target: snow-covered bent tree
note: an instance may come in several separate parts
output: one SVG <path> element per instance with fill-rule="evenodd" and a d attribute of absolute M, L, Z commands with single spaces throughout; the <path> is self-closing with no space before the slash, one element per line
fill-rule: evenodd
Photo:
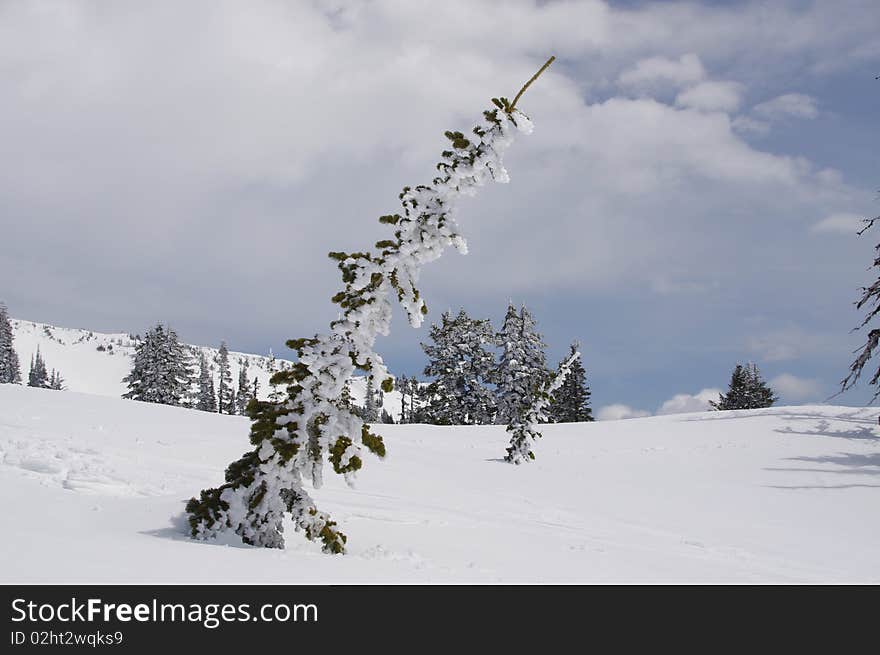
<path fill-rule="evenodd" d="M 546 421 L 547 417 L 546 412 L 551 403 L 554 392 L 562 386 L 570 372 L 573 364 L 580 356 L 580 352 L 575 350 L 567 359 L 562 362 L 554 375 L 539 383 L 529 404 L 522 404 L 515 415 L 510 419 L 506 431 L 512 434 L 505 461 L 518 465 L 536 458 L 531 449 L 536 439 L 542 436 L 536 427 L 540 423 Z"/>
<path fill-rule="evenodd" d="M 307 478 L 317 490 L 321 485 L 324 459 L 351 484 L 356 471 L 363 466 L 364 448 L 381 458 L 386 454 L 383 440 L 341 400 L 344 386 L 357 369 L 364 372 L 388 393 L 394 386 L 381 357 L 372 350 L 377 336 L 389 334 L 393 296 L 401 303 L 413 327 L 419 326 L 428 310 L 416 286 L 422 265 L 438 258 L 450 244 L 464 254 L 467 248 L 453 215 L 458 198 L 473 194 L 486 183 L 510 181 L 501 159 L 517 131 L 529 133 L 533 127 L 527 116 L 516 109 L 516 102 L 529 85 L 553 62 L 552 56 L 511 102 L 504 98 L 493 98 L 493 108 L 483 112 L 484 120 L 468 138 L 462 132 L 445 132 L 452 149 L 444 151 L 432 184 L 404 188 L 399 197 L 403 212 L 378 218 L 394 230 L 390 238 L 377 242 L 372 252 L 331 252 L 328 256 L 337 261 L 345 287 L 331 299 L 343 310 L 330 325 L 330 333 L 286 342 L 298 354 L 298 362 L 291 368 L 275 374 L 270 382 L 287 393 L 282 400 L 250 401 L 252 450 L 226 468 L 225 485 L 202 491 L 198 499 L 192 498 L 186 506 L 193 538 L 206 539 L 233 530 L 247 544 L 283 548 L 283 517 L 290 512 L 295 526 L 310 540 L 321 540 L 324 553 L 344 553 L 346 538 L 327 514 L 318 510 L 303 486 Z"/>

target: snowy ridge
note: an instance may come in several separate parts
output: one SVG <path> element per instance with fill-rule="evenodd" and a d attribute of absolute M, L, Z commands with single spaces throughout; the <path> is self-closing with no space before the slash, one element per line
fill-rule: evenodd
<path fill-rule="evenodd" d="M 0 542 L 0 579 L 4 582 L 221 583 L 528 582 L 880 582 L 880 523 L 873 520 L 880 497 L 880 442 L 876 408 L 809 406 L 663 416 L 624 421 L 546 425 L 532 465 L 518 468 L 500 461 L 509 440 L 503 426 L 449 427 L 414 425 L 380 426 L 389 450 L 388 460 L 365 469 L 354 490 L 330 475 L 317 497 L 349 536 L 348 555 L 321 555 L 319 546 L 291 533 L 286 551 L 246 547 L 236 538 L 224 544 L 189 540 L 182 517 L 184 502 L 200 488 L 216 484 L 228 462 L 247 450 L 248 419 L 90 395 L 0 384 L 0 497 L 4 498 L 4 537 Z"/>
<path fill-rule="evenodd" d="M 38 347 L 51 371 L 52 367 L 61 372 L 67 390 L 76 392 L 106 396 L 119 397 L 128 390 L 122 380 L 130 371 L 137 339 L 129 333 L 103 333 L 82 329 L 61 327 L 18 319 L 10 319 L 14 337 L 13 344 L 20 361 L 23 379 L 27 381 L 27 374 L 31 359 Z M 292 365 L 292 361 L 269 356 L 229 351 L 231 377 L 236 388 L 241 362 L 246 364 L 248 378 L 252 384 L 255 377 L 259 380 L 259 397 L 266 398 L 270 391 L 269 379 L 276 370 Z M 220 348 L 189 345 L 193 349 L 195 366 L 200 352 L 205 354 L 209 362 L 215 366 L 213 371 L 215 388 L 219 385 L 219 372 L 216 366 Z M 396 390 L 384 395 L 384 406 L 397 421 L 400 415 L 401 396 Z M 354 402 L 363 406 L 366 387 L 365 377 L 357 377 L 352 380 L 351 389 Z"/>

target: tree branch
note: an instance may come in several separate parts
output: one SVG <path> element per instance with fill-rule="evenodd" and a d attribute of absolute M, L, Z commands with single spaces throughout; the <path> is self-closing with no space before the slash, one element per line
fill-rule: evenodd
<path fill-rule="evenodd" d="M 509 108 L 508 113 L 512 113 L 514 110 L 518 101 L 531 84 L 552 64 L 555 59 L 555 56 L 551 56 L 537 72 L 528 80 L 515 97 Z"/>

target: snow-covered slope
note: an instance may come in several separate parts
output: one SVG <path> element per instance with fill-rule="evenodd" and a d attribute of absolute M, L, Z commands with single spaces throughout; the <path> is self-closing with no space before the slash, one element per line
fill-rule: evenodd
<path fill-rule="evenodd" d="M 470 582 L 707 581 L 880 582 L 880 450 L 876 410 L 821 406 L 667 416 L 601 423 L 545 426 L 534 464 L 516 467 L 500 462 L 508 439 L 502 427 L 382 426 L 390 454 L 385 462 L 369 458 L 354 491 L 331 473 L 315 496 L 348 533 L 350 553 L 340 557 L 327 556 L 290 529 L 286 551 L 194 542 L 187 538 L 181 516 L 184 502 L 201 488 L 220 483 L 225 465 L 247 449 L 248 420 L 91 395 L 0 385 L 0 486 L 4 524 L 0 550 L 0 582 L 264 582 L 289 583 L 456 581 Z"/>
<path fill-rule="evenodd" d="M 126 333 L 102 333 L 81 329 L 60 327 L 12 318 L 13 344 L 21 363 L 22 375 L 26 382 L 29 364 L 38 347 L 49 369 L 56 369 L 61 372 L 67 390 L 84 393 L 119 397 L 128 390 L 122 380 L 130 371 L 137 337 Z M 242 365 L 247 366 L 247 377 L 252 383 L 255 377 L 259 380 L 259 396 L 265 398 L 270 391 L 269 378 L 280 367 L 289 366 L 292 361 L 266 356 L 230 351 L 229 361 L 233 384 L 237 386 L 239 370 Z M 219 382 L 219 372 L 217 368 L 218 348 L 191 345 L 195 358 L 201 351 L 214 366 L 215 389 Z M 400 393 L 395 391 L 385 395 L 383 405 L 395 419 L 400 415 Z M 358 377 L 352 380 L 352 396 L 355 402 L 362 405 L 365 394 L 366 378 Z"/>

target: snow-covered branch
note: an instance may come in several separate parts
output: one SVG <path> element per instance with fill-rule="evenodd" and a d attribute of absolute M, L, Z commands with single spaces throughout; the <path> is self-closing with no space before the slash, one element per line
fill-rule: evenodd
<path fill-rule="evenodd" d="M 254 421 L 250 434 L 254 450 L 229 466 L 224 486 L 204 491 L 187 505 L 193 537 L 205 539 L 227 530 L 234 530 L 247 543 L 270 547 L 284 547 L 282 520 L 286 512 L 292 513 L 296 530 L 303 530 L 309 539 L 322 541 L 324 552 L 344 553 L 345 537 L 327 515 L 319 511 L 302 486 L 305 478 L 316 488 L 321 487 L 324 459 L 351 484 L 367 450 L 380 457 L 385 456 L 384 442 L 341 399 L 345 384 L 357 370 L 363 371 L 387 393 L 394 383 L 374 346 L 377 336 L 389 334 L 393 299 L 400 303 L 414 328 L 419 326 L 428 310 L 417 286 L 422 266 L 438 258 L 449 245 L 465 254 L 467 246 L 454 217 L 458 199 L 475 194 L 478 188 L 490 182 L 508 182 L 502 158 L 517 132 L 531 133 L 532 123 L 505 99 L 493 99 L 494 108 L 483 112 L 483 121 L 467 136 L 460 132 L 445 132 L 450 144 L 437 167 L 438 174 L 430 184 L 404 188 L 400 196 L 402 212 L 380 217 L 380 222 L 389 225 L 393 233 L 368 252 L 330 252 L 342 273 L 344 288 L 332 298 L 342 311 L 327 334 L 287 342 L 298 353 L 298 361 L 291 369 L 276 373 L 271 382 L 286 389 L 286 399 L 280 402 L 252 401 L 249 412 Z"/>

